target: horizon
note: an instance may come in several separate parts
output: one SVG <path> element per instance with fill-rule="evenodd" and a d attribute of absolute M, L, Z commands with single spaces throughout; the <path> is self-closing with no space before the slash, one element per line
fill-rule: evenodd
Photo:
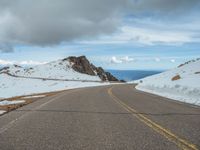
<path fill-rule="evenodd" d="M 1 59 L 0 62 L 0 69 L 2 68 L 11 66 L 16 65 L 26 68 L 29 68 L 40 65 L 44 65 L 55 61 L 61 60 L 65 58 L 72 57 L 70 56 L 62 58 L 55 60 L 54 60 L 47 62 L 35 62 L 31 60 L 29 61 L 4 61 L 4 63 Z M 124 68 L 120 69 L 106 68 L 103 68 L 104 70 L 109 71 L 156 71 L 163 72 L 167 70 L 170 70 L 168 69 L 148 69 L 150 68 L 146 69 L 122 69 Z M 93 64 L 90 60 L 88 61 L 92 64 Z M 97 67 L 101 67 L 103 66 L 99 66 L 95 65 Z M 87 59 L 87 56 L 83 55 L 80 56 L 85 56 Z M 79 56 L 74 56 L 77 57 L 81 57 Z M 178 67 L 177 65 L 175 68 Z M 172 69 L 174 68 L 169 68 Z M 195 60 L 194 58 L 193 60 Z"/>

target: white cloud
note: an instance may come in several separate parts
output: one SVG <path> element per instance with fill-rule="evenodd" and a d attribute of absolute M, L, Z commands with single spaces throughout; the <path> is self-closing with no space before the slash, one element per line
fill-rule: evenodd
<path fill-rule="evenodd" d="M 151 29 L 139 27 L 138 27 L 125 26 L 121 28 L 121 33 L 115 36 L 111 37 L 110 41 L 116 41 L 116 42 L 120 41 L 123 42 L 127 42 L 138 43 L 146 45 L 152 45 L 160 43 L 161 44 L 173 44 L 171 45 L 185 43 L 193 41 L 191 33 L 187 32 L 175 31 L 163 30 Z"/>
<path fill-rule="evenodd" d="M 129 56 L 122 57 L 118 58 L 115 56 L 112 57 L 110 62 L 116 64 L 126 63 L 134 61 L 134 59 L 129 57 Z"/>
<path fill-rule="evenodd" d="M 86 41 L 82 41 L 79 43 L 90 44 L 124 44 L 129 43 L 147 45 L 155 45 L 159 44 L 166 45 L 180 45 L 184 43 L 200 42 L 200 40 L 199 36 L 197 36 L 198 31 L 190 30 L 184 30 L 186 29 L 180 30 L 177 26 L 173 29 L 168 29 L 167 26 L 159 25 L 161 26 L 156 28 L 152 27 L 148 27 L 148 25 L 141 25 L 141 27 L 135 26 L 123 26 L 118 30 L 120 31 L 110 36 L 103 36 L 97 40 Z"/>
<path fill-rule="evenodd" d="M 175 62 L 175 59 L 173 59 L 169 60 L 173 63 Z"/>
<path fill-rule="evenodd" d="M 30 60 L 26 61 L 14 61 L 4 60 L 0 59 L 0 65 L 11 65 L 15 64 L 24 65 L 38 65 L 48 63 L 46 62 L 42 62 Z"/>
<path fill-rule="evenodd" d="M 0 65 L 10 65 L 15 63 L 12 61 L 4 60 L 0 59 Z"/>
<path fill-rule="evenodd" d="M 37 65 L 46 64 L 48 62 L 43 62 L 28 60 L 30 61 L 22 61 L 17 64 L 24 65 Z"/>
<path fill-rule="evenodd" d="M 121 58 L 122 62 L 129 62 L 134 61 L 134 59 L 127 56 Z"/>
<path fill-rule="evenodd" d="M 114 56 L 111 58 L 111 63 L 119 64 L 122 63 L 122 60 L 118 59 Z"/>
<path fill-rule="evenodd" d="M 156 62 L 160 62 L 161 61 L 160 58 L 155 58 L 155 59 Z"/>

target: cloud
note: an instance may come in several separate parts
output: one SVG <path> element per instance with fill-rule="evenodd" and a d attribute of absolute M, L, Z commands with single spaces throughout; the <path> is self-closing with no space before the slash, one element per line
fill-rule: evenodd
<path fill-rule="evenodd" d="M 40 46 L 48 46 L 57 45 L 68 42 L 78 42 L 84 40 L 86 43 L 91 40 L 90 44 L 93 43 L 119 43 L 134 42 L 148 45 L 160 43 L 168 44 L 191 42 L 199 42 L 200 24 L 199 17 L 200 13 L 199 9 L 200 5 L 200 0 L 83 0 L 61 0 L 57 1 L 53 0 L 42 0 L 38 1 L 30 0 L 0 0 L 0 51 L 8 52 L 13 50 L 17 45 Z M 175 27 L 176 28 L 170 29 L 168 27 Z M 152 24 L 156 22 L 159 25 Z"/>
<path fill-rule="evenodd" d="M 14 61 L 4 60 L 0 59 L 0 65 L 11 65 L 15 64 L 22 65 L 39 65 L 47 63 L 48 62 L 31 61 L 33 60 L 23 61 Z"/>
<path fill-rule="evenodd" d="M 134 61 L 134 59 L 129 57 L 129 56 L 122 57 L 118 58 L 115 56 L 113 56 L 110 61 L 111 63 L 115 64 L 128 63 Z"/>
<path fill-rule="evenodd" d="M 200 38 L 195 36 L 198 31 L 179 31 L 160 29 L 156 29 L 144 27 L 122 26 L 119 33 L 111 36 L 102 37 L 102 38 L 98 40 L 86 41 L 80 43 L 91 44 L 124 44 L 129 43 L 147 45 L 159 45 L 157 44 L 164 45 L 180 45 L 184 43 L 200 42 Z"/>
<path fill-rule="evenodd" d="M 155 58 L 155 59 L 156 62 L 160 62 L 161 61 L 160 58 Z"/>
<path fill-rule="evenodd" d="M 123 12 L 125 12 L 127 7 L 129 3 L 129 0 L 84 0 L 84 2 L 81 0 L 61 0 L 57 1 L 51 0 L 52 1 L 42 0 L 38 1 L 30 0 L 18 0 L 14 1 L 10 0 L 0 0 L 0 43 L 4 43 L 0 47 L 1 50 L 6 51 L 12 50 L 8 45 L 24 44 L 28 45 L 45 46 L 49 46 L 71 41 L 78 40 L 83 38 L 87 39 L 91 39 L 104 34 L 110 34 L 114 32 L 118 28 Z"/>
<path fill-rule="evenodd" d="M 134 13 L 135 12 L 141 13 L 139 12 L 147 13 L 149 12 L 154 13 L 165 14 L 170 14 L 174 16 L 174 17 L 181 14 L 186 14 L 189 12 L 194 10 L 194 9 L 198 10 L 198 7 L 200 4 L 199 0 L 164 0 L 134 0 L 134 5 L 130 6 L 134 9 Z"/>
<path fill-rule="evenodd" d="M 134 61 L 134 59 L 129 57 L 130 56 L 127 56 L 120 58 L 122 62 L 130 62 Z"/>
<path fill-rule="evenodd" d="M 118 59 L 114 56 L 111 58 L 111 63 L 118 64 L 122 63 L 122 60 Z"/>
<path fill-rule="evenodd" d="M 175 63 L 175 59 L 171 59 L 170 62 Z"/>
<path fill-rule="evenodd" d="M 15 63 L 13 61 L 1 60 L 0 58 L 0 65 L 11 65 Z"/>
<path fill-rule="evenodd" d="M 12 44 L 4 43 L 2 41 L 2 44 L 0 39 L 0 51 L 7 52 L 12 52 L 13 50 L 13 48 Z"/>
<path fill-rule="evenodd" d="M 25 61 L 17 62 L 17 64 L 24 65 L 39 65 L 46 64 L 48 62 L 43 62 L 28 60 L 30 61 Z"/>

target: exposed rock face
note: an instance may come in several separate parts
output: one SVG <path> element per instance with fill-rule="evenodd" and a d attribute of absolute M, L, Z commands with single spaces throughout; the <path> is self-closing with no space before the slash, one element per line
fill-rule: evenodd
<path fill-rule="evenodd" d="M 103 81 L 120 81 L 110 73 L 109 72 L 105 72 L 103 68 L 94 66 L 95 65 L 91 64 L 85 56 L 76 57 L 72 56 L 73 57 L 69 57 L 62 60 L 64 61 L 67 60 L 73 64 L 72 67 L 75 71 L 82 73 L 84 73 L 90 75 L 98 75 L 101 79 Z"/>
<path fill-rule="evenodd" d="M 8 73 L 9 71 L 8 72 L 9 68 L 10 67 L 4 67 L 0 69 L 0 74 L 3 73 Z"/>
<path fill-rule="evenodd" d="M 72 56 L 70 57 L 69 57 L 63 60 L 67 60 L 71 62 L 72 64 L 73 62 L 72 68 L 76 71 L 82 73 L 84 73 L 90 75 L 96 75 L 94 71 L 94 67 L 93 69 L 94 66 L 90 64 L 90 63 L 85 56 L 76 57 Z"/>
<path fill-rule="evenodd" d="M 200 60 L 200 58 L 196 58 L 198 59 L 191 60 L 184 63 L 178 66 L 179 68 L 190 63 L 195 62 Z"/>

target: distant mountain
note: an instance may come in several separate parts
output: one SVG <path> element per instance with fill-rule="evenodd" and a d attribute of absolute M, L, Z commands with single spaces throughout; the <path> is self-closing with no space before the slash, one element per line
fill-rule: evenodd
<path fill-rule="evenodd" d="M 0 73 L 5 73 L 9 74 L 13 76 L 24 77 L 39 78 L 56 79 L 77 80 L 101 81 L 118 81 L 118 79 L 108 72 L 104 71 L 104 69 L 100 67 L 97 67 L 90 63 L 88 59 L 84 56 L 76 57 L 72 56 L 67 58 L 55 61 L 50 62 L 46 64 L 34 66 L 35 67 L 25 68 L 23 67 L 18 65 L 14 65 L 2 68 L 0 71 Z"/>
<path fill-rule="evenodd" d="M 156 94 L 170 98 L 177 100 L 186 102 L 198 105 L 200 105 L 200 59 L 195 59 L 197 60 L 192 60 L 178 66 L 178 67 L 168 71 L 142 79 L 137 81 L 139 85 L 136 86 L 137 89 L 148 92 Z"/>

